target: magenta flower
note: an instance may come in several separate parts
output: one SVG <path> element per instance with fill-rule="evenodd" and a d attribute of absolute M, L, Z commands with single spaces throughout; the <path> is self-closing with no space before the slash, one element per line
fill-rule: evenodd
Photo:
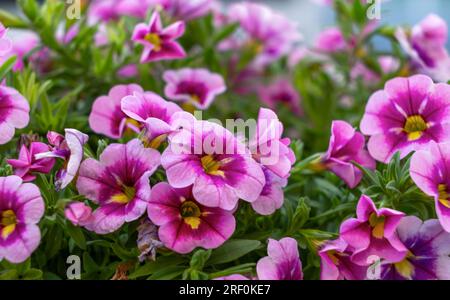
<path fill-rule="evenodd" d="M 352 162 L 353 161 L 369 169 L 374 169 L 376 165 L 374 160 L 365 149 L 365 140 L 363 135 L 355 130 L 351 125 L 344 121 L 332 121 L 331 134 L 328 151 L 320 158 L 319 164 L 324 168 L 328 169 L 337 175 L 351 188 L 353 188 L 359 184 L 363 176 L 362 171 L 355 166 Z"/>
<path fill-rule="evenodd" d="M 329 241 L 324 244 L 319 251 L 319 255 L 321 260 L 321 280 L 365 280 L 367 273 L 367 267 L 357 265 L 351 261 L 352 252 L 347 243 L 341 239 L 336 239 L 338 240 Z"/>
<path fill-rule="evenodd" d="M 91 224 L 93 220 L 92 215 L 92 209 L 84 203 L 82 202 L 72 202 L 66 206 L 64 213 L 66 217 L 70 222 L 76 226 L 85 226 Z"/>
<path fill-rule="evenodd" d="M 183 188 L 192 185 L 194 198 L 201 204 L 210 207 L 218 207 L 228 210 L 234 209 L 239 199 L 251 202 L 255 201 L 259 196 L 265 183 L 264 174 L 258 163 L 254 161 L 245 146 L 236 139 L 231 132 L 217 124 L 206 121 L 194 121 L 192 128 L 187 128 L 176 133 L 169 139 L 170 143 L 163 153 L 161 159 L 162 165 L 166 171 L 167 178 L 171 186 L 175 188 Z"/>
<path fill-rule="evenodd" d="M 0 177 L 0 260 L 5 259 L 12 263 L 20 263 L 26 260 L 38 246 L 41 238 L 39 227 L 37 225 L 44 214 L 45 206 L 38 187 L 30 183 L 24 183 L 20 177 L 16 176 L 10 176 L 6 177 Z"/>
<path fill-rule="evenodd" d="M 180 0 L 157 0 L 167 14 L 176 19 L 186 21 L 195 19 L 203 16 L 207 14 L 212 8 L 214 0 L 196 0 L 192 1 Z"/>
<path fill-rule="evenodd" d="M 7 36 L 8 29 L 4 27 L 2 23 L 0 21 L 0 58 L 6 56 L 11 51 L 12 47 L 12 43 L 11 39 Z"/>
<path fill-rule="evenodd" d="M 255 201 L 251 203 L 252 208 L 258 213 L 262 215 L 269 215 L 273 213 L 283 205 L 284 199 L 284 193 L 283 189 L 287 184 L 287 179 L 279 177 L 271 171 L 266 167 L 262 167 L 265 177 L 265 184 L 263 188 L 259 197 Z"/>
<path fill-rule="evenodd" d="M 257 269 L 258 279 L 263 280 L 303 280 L 302 264 L 299 255 L 297 242 L 294 238 L 286 237 L 278 241 L 269 238 L 268 249 L 267 247 L 268 256 L 261 258 L 258 262 L 256 267 Z"/>
<path fill-rule="evenodd" d="M 117 85 L 112 88 L 107 96 L 100 96 L 94 101 L 91 112 L 89 116 L 89 125 L 94 132 L 105 135 L 111 138 L 117 139 L 123 136 L 125 132 L 130 131 L 139 133 L 141 129 L 135 120 L 128 118 L 121 108 L 121 100 L 126 96 L 131 95 L 135 92 L 143 93 L 143 89 L 139 85 L 133 84 L 128 85 Z"/>
<path fill-rule="evenodd" d="M 261 86 L 258 90 L 258 94 L 262 102 L 268 106 L 269 108 L 274 110 L 280 106 L 285 106 L 291 111 L 298 116 L 302 115 L 303 113 L 300 103 L 301 100 L 299 94 L 288 79 L 280 79 L 274 83 L 267 86 Z"/>
<path fill-rule="evenodd" d="M 413 154 L 410 166 L 410 174 L 412 179 L 423 192 L 430 196 L 434 197 L 435 202 L 436 212 L 443 228 L 450 233 L 450 174 L 448 171 L 450 167 L 450 163 L 448 159 L 450 152 L 450 143 L 444 143 L 438 144 L 431 142 L 426 148 Z"/>
<path fill-rule="evenodd" d="M 100 206 L 92 213 L 92 222 L 85 227 L 99 234 L 105 234 L 110 233 L 118 229 L 126 222 L 130 222 L 135 220 L 142 216 L 146 210 L 147 204 L 150 198 L 151 190 L 149 182 L 149 178 L 160 164 L 160 154 L 156 150 L 149 148 L 145 148 L 139 140 L 135 139 L 125 144 L 111 144 L 104 150 L 100 157 L 100 161 L 91 158 L 87 159 L 81 164 L 77 185 L 78 192 Z"/>
<path fill-rule="evenodd" d="M 372 157 L 383 162 L 388 162 L 395 152 L 399 151 L 402 158 L 412 151 L 419 150 L 431 141 L 442 142 L 450 139 L 450 104 L 448 100 L 450 96 L 450 86 L 446 84 L 434 84 L 430 78 L 424 75 L 418 75 L 407 78 L 396 78 L 386 82 L 384 90 L 375 92 L 369 99 L 360 127 L 363 134 L 371 136 L 367 146 Z"/>
<path fill-rule="evenodd" d="M 361 62 L 357 62 L 354 66 L 351 71 L 351 76 L 354 80 L 360 77 L 364 80 L 364 82 L 370 85 L 374 85 L 378 83 L 381 79 L 379 75 L 372 70 L 368 68 L 365 64 Z M 391 56 L 381 56 L 378 58 L 378 62 L 384 74 L 389 74 L 393 72 L 398 69 L 399 65 L 399 61 L 395 58 Z"/>
<path fill-rule="evenodd" d="M 84 154 L 83 146 L 88 140 L 88 136 L 85 134 L 75 129 L 65 129 L 65 137 L 55 132 L 48 131 L 47 138 L 52 147 L 51 151 L 37 154 L 34 156 L 37 160 L 45 158 L 60 158 L 65 161 L 63 168 L 58 171 L 55 178 L 55 188 L 58 190 L 63 189 L 69 185 L 77 174 Z"/>
<path fill-rule="evenodd" d="M 30 32 L 25 33 L 12 38 L 12 46 L 8 54 L 5 53 L 5 57 L 0 55 L 0 66 L 5 61 L 11 57 L 11 56 L 16 55 L 17 59 L 12 71 L 21 71 L 24 67 L 24 60 L 25 56 L 31 52 L 35 48 L 39 45 L 39 39 L 37 35 Z M 33 55 L 28 58 L 31 62 L 37 55 Z"/>
<path fill-rule="evenodd" d="M 166 83 L 165 90 L 165 95 L 170 99 L 177 101 L 181 101 L 189 103 L 200 109 L 207 109 L 214 100 L 216 96 L 223 93 L 226 89 L 224 80 L 221 75 L 209 72 L 207 69 L 195 69 L 185 68 L 177 71 L 171 70 L 165 72 L 163 76 Z"/>
<path fill-rule="evenodd" d="M 149 9 L 155 4 L 156 0 L 95 0 L 90 4 L 88 14 L 90 22 L 97 22 L 101 21 L 103 22 L 116 21 L 122 16 L 128 16 L 135 17 L 141 19 L 145 18 Z"/>
<path fill-rule="evenodd" d="M 28 150 L 27 145 L 22 145 L 19 155 L 19 159 L 8 159 L 7 161 L 14 169 L 14 174 L 20 177 L 25 181 L 33 181 L 36 177 L 35 173 L 41 173 L 46 174 L 50 172 L 54 165 L 55 160 L 52 158 L 35 159 L 36 154 L 48 152 L 50 149 L 48 145 L 40 142 L 32 142 Z"/>
<path fill-rule="evenodd" d="M 129 64 L 120 68 L 117 72 L 117 76 L 121 78 L 126 78 L 124 79 L 132 78 L 138 75 L 138 68 L 136 64 Z"/>
<path fill-rule="evenodd" d="M 14 136 L 16 128 L 20 129 L 24 128 L 28 125 L 29 121 L 29 113 L 30 109 L 28 101 L 16 90 L 12 88 L 0 85 L 0 145 L 8 143 Z"/>
<path fill-rule="evenodd" d="M 160 239 L 166 247 L 176 252 L 184 254 L 192 251 L 197 247 L 202 247 L 206 249 L 211 249 L 216 248 L 223 244 L 233 233 L 235 229 L 235 220 L 231 212 L 218 208 L 212 208 L 203 206 L 196 200 L 191 187 L 179 189 L 173 188 L 164 181 L 155 185 L 153 189 L 151 198 L 147 209 L 149 218 L 152 222 L 160 227 L 158 233 Z"/>
<path fill-rule="evenodd" d="M 144 45 L 144 50 L 141 57 L 141 63 L 162 60 L 185 58 L 186 54 L 181 45 L 175 41 L 184 34 L 185 27 L 185 23 L 181 21 L 176 22 L 169 26 L 170 27 L 163 28 L 159 13 L 155 11 L 152 16 L 148 25 L 143 23 L 138 24 L 135 28 L 133 33 L 132 40 L 137 43 Z"/>
<path fill-rule="evenodd" d="M 347 48 L 347 43 L 342 33 L 339 28 L 334 27 L 325 30 L 321 32 L 316 41 L 315 46 L 316 49 L 322 52 L 329 53 L 334 53 L 346 50 Z"/>
<path fill-rule="evenodd" d="M 362 195 L 358 202 L 356 214 L 358 218 L 352 218 L 345 221 L 341 224 L 340 231 L 340 236 L 348 245 L 354 249 L 351 260 L 358 265 L 365 266 L 370 264 L 369 260 L 370 256 L 374 255 L 392 262 L 398 262 L 403 258 L 407 250 L 397 236 L 396 229 L 405 213 L 386 208 L 382 208 L 378 210 L 372 200 L 367 195 Z"/>
<path fill-rule="evenodd" d="M 450 280 L 450 233 L 444 231 L 438 220 L 433 219 L 423 222 L 418 218 L 414 216 L 409 216 L 402 219 L 397 229 L 398 236 L 405 245 L 408 251 L 403 260 L 395 263 L 381 263 L 381 280 Z"/>

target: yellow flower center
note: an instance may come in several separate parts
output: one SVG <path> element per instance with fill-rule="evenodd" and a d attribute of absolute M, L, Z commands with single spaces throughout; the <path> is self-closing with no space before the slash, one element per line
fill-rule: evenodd
<path fill-rule="evenodd" d="M 142 141 L 145 148 L 149 148 L 158 149 L 162 143 L 166 140 L 167 136 L 167 134 L 164 134 L 160 135 L 151 140 L 145 137 L 142 137 L 141 140 Z"/>
<path fill-rule="evenodd" d="M 407 279 L 411 280 L 413 275 L 415 271 L 414 266 L 410 261 L 409 259 L 414 257 L 414 255 L 410 252 L 408 252 L 406 256 L 403 260 L 399 262 L 394 264 L 394 266 L 397 272 L 402 276 Z"/>
<path fill-rule="evenodd" d="M 111 197 L 111 202 L 122 204 L 126 204 L 133 200 L 135 196 L 136 192 L 135 188 L 124 185 L 122 185 L 122 192 L 116 194 Z"/>
<path fill-rule="evenodd" d="M 13 233 L 16 227 L 17 221 L 16 215 L 13 210 L 6 210 L 1 213 L 1 223 L 0 221 L 1 229 L 1 235 L 3 239 L 6 239 L 9 235 Z"/>
<path fill-rule="evenodd" d="M 161 50 L 161 44 L 162 44 L 160 36 L 154 33 L 149 33 L 145 35 L 144 39 L 154 46 L 153 50 L 157 52 Z"/>
<path fill-rule="evenodd" d="M 376 238 L 380 239 L 384 237 L 384 231 L 385 221 L 385 217 L 383 216 L 378 216 L 374 213 L 372 213 L 369 218 L 369 223 L 372 228 L 372 235 Z"/>
<path fill-rule="evenodd" d="M 224 172 L 219 168 L 224 164 L 222 162 L 218 161 L 216 161 L 212 155 L 206 155 L 201 158 L 201 163 L 204 170 L 207 174 L 219 176 L 224 176 Z"/>
<path fill-rule="evenodd" d="M 255 55 L 260 54 L 262 51 L 263 53 L 264 48 L 263 44 L 260 41 L 256 40 L 249 40 L 245 45 L 246 50 L 250 53 L 254 54 Z"/>
<path fill-rule="evenodd" d="M 450 208 L 450 205 L 449 196 L 447 192 L 447 188 L 446 184 L 439 184 L 438 187 L 438 198 L 440 203 L 448 208 Z"/>
<path fill-rule="evenodd" d="M 404 125 L 404 131 L 407 133 L 409 142 L 410 141 L 414 141 L 418 139 L 423 135 L 423 131 L 425 131 L 428 127 L 428 126 L 424 119 L 419 115 L 413 115 L 408 117 Z"/>
<path fill-rule="evenodd" d="M 332 260 L 333 264 L 337 266 L 341 263 L 340 262 L 338 255 L 339 257 L 339 253 L 335 250 L 329 250 L 331 251 L 327 251 L 327 253 L 328 257 Z"/>
<path fill-rule="evenodd" d="M 201 221 L 200 217 L 202 213 L 198 205 L 192 201 L 184 201 L 181 206 L 180 212 L 181 216 L 186 224 L 187 224 L 193 229 L 198 229 L 199 225 L 200 225 Z"/>

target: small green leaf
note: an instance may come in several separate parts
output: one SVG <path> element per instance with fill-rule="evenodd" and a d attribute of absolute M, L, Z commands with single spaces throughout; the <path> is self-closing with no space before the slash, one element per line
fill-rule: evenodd
<path fill-rule="evenodd" d="M 43 273 L 41 270 L 37 269 L 29 269 L 28 271 L 24 273 L 22 278 L 26 280 L 35 280 L 42 279 L 43 277 Z"/>
<path fill-rule="evenodd" d="M 14 55 L 13 55 L 2 64 L 0 68 L 0 81 L 2 81 L 6 75 L 13 67 L 16 61 L 17 57 Z"/>
<path fill-rule="evenodd" d="M 86 240 L 84 236 L 84 234 L 81 228 L 75 226 L 69 222 L 65 223 L 67 224 L 66 229 L 67 227 L 67 232 L 74 241 L 77 246 L 84 250 L 86 249 Z"/>
<path fill-rule="evenodd" d="M 258 248 L 261 244 L 261 242 L 256 240 L 230 240 L 219 248 L 213 251 L 208 261 L 207 265 L 220 264 L 230 262 L 235 260 L 253 251 Z"/>

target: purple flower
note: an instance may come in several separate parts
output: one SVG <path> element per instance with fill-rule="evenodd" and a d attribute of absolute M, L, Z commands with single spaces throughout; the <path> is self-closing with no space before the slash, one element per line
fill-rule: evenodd
<path fill-rule="evenodd" d="M 73 224 L 76 226 L 85 226 L 91 223 L 92 221 L 92 210 L 89 206 L 82 202 L 72 202 L 66 206 L 64 213 L 66 218 Z"/>
<path fill-rule="evenodd" d="M 261 258 L 258 262 L 256 267 L 259 280 L 303 280 L 302 265 L 299 255 L 297 242 L 294 238 L 286 237 L 278 241 L 269 238 L 268 249 L 267 247 L 268 256 Z"/>
<path fill-rule="evenodd" d="M 351 188 L 355 188 L 361 180 L 363 175 L 361 170 L 356 167 L 352 162 L 352 161 L 356 162 L 365 167 L 370 169 L 374 169 L 376 165 L 374 160 L 365 149 L 365 140 L 363 135 L 355 130 L 351 125 L 344 121 L 333 121 L 331 128 L 331 135 L 329 143 L 329 147 L 325 155 L 321 156 L 319 164 L 324 168 L 328 169 L 341 178 Z"/>
<path fill-rule="evenodd" d="M 450 143 L 444 143 L 438 144 L 431 142 L 426 148 L 415 153 L 411 158 L 410 171 L 411 178 L 423 192 L 430 196 L 434 197 L 435 202 L 436 212 L 443 228 L 450 233 L 450 174 L 448 171 L 450 167 L 450 161 L 448 160 L 450 153 Z"/>
<path fill-rule="evenodd" d="M 6 56 L 11 51 L 12 47 L 12 43 L 11 39 L 7 36 L 8 29 L 4 27 L 2 23 L 0 21 L 0 58 Z"/>
<path fill-rule="evenodd" d="M 126 222 L 134 221 L 143 215 L 146 209 L 151 193 L 149 178 L 160 164 L 160 154 L 156 150 L 149 148 L 145 148 L 139 140 L 135 139 L 125 144 L 112 144 L 107 147 L 100 156 L 100 161 L 91 158 L 87 159 L 81 164 L 77 185 L 78 192 L 100 206 L 92 213 L 92 222 L 86 226 L 88 229 L 94 231 L 99 234 L 105 234 L 110 233 L 118 229 Z"/>
<path fill-rule="evenodd" d="M 450 104 L 448 100 L 450 96 L 450 86 L 446 84 L 434 84 L 430 78 L 424 75 L 417 75 L 407 78 L 396 78 L 386 82 L 384 90 L 375 92 L 369 99 L 360 127 L 363 134 L 371 136 L 367 146 L 372 157 L 383 162 L 388 162 L 395 152 L 399 151 L 402 158 L 412 151 L 419 150 L 431 141 L 442 142 L 450 139 Z"/>
<path fill-rule="evenodd" d="M 253 159 L 243 143 L 239 142 L 230 131 L 214 123 L 206 121 L 194 121 L 192 127 L 181 130 L 175 134 L 169 139 L 170 143 L 163 153 L 161 159 L 162 165 L 166 171 L 167 178 L 171 186 L 175 188 L 182 188 L 192 185 L 194 198 L 201 204 L 210 207 L 218 207 L 228 210 L 234 210 L 239 198 L 253 203 L 259 196 L 265 183 L 264 174 L 258 163 Z"/>
<path fill-rule="evenodd" d="M 39 39 L 37 35 L 31 32 L 27 32 L 12 38 L 12 46 L 10 49 L 9 53 L 4 53 L 3 58 L 0 54 L 0 66 L 5 61 L 14 55 L 16 55 L 17 59 L 12 71 L 21 71 L 24 67 L 24 59 L 26 55 L 30 53 L 33 49 L 37 47 L 39 43 Z M 36 55 L 32 55 L 28 58 L 31 62 L 35 57 L 39 57 L 38 53 L 42 54 L 42 51 L 40 51 L 34 54 Z"/>
<path fill-rule="evenodd" d="M 444 231 L 438 220 L 433 219 L 423 222 L 418 218 L 414 216 L 409 216 L 402 219 L 397 229 L 398 236 L 408 250 L 403 260 L 395 263 L 382 263 L 381 279 L 386 280 L 450 280 L 450 233 Z"/>
<path fill-rule="evenodd" d="M 16 128 L 20 129 L 24 128 L 28 125 L 29 121 L 29 113 L 30 109 L 28 101 L 16 90 L 12 88 L 0 85 L 0 145 L 8 143 L 14 136 Z"/>
<path fill-rule="evenodd" d="M 205 15 L 210 11 L 211 11 L 214 0 L 195 0 L 191 1 L 181 0 L 157 0 L 167 14 L 176 19 L 186 21 L 195 19 L 201 17 Z"/>
<path fill-rule="evenodd" d="M 279 106 L 285 106 L 295 114 L 298 116 L 302 115 L 303 113 L 300 103 L 301 100 L 299 94 L 292 85 L 290 81 L 286 79 L 280 79 L 274 83 L 267 86 L 262 85 L 258 90 L 258 94 L 262 102 L 270 108 L 274 110 Z"/>
<path fill-rule="evenodd" d="M 131 95 L 135 92 L 143 93 L 143 89 L 139 85 L 133 84 L 128 85 L 117 85 L 112 88 L 107 96 L 100 96 L 94 101 L 91 112 L 89 116 L 89 124 L 92 130 L 97 133 L 103 134 L 111 138 L 117 139 L 123 136 L 125 132 L 130 131 L 139 133 L 141 129 L 139 124 L 135 120 L 128 118 L 121 108 L 121 100 L 126 96 Z"/>
<path fill-rule="evenodd" d="M 284 193 L 283 189 L 287 184 L 287 179 L 279 177 L 271 171 L 266 167 L 262 167 L 265 177 L 265 184 L 263 188 L 259 197 L 255 201 L 251 203 L 252 208 L 258 213 L 262 215 L 269 215 L 273 213 L 283 205 L 284 199 Z"/>
<path fill-rule="evenodd" d="M 117 75 L 118 77 L 127 79 L 128 78 L 132 78 L 138 75 L 138 68 L 136 64 L 129 64 L 122 67 L 117 71 Z"/>
<path fill-rule="evenodd" d="M 155 261 L 157 249 L 165 246 L 159 239 L 158 234 L 158 230 L 157 226 L 152 223 L 147 217 L 141 221 L 141 223 L 137 229 L 138 233 L 137 245 L 140 253 L 138 258 L 141 263 L 146 260 L 150 260 Z"/>
<path fill-rule="evenodd" d="M 41 238 L 39 227 L 37 225 L 44 214 L 45 206 L 38 187 L 30 183 L 23 183 L 21 178 L 17 176 L 10 176 L 6 177 L 0 177 L 0 260 L 5 259 L 12 263 L 20 263 L 26 260 L 38 246 Z"/>
<path fill-rule="evenodd" d="M 152 222 L 160 227 L 158 233 L 160 239 L 167 248 L 179 253 L 189 253 L 197 247 L 202 247 L 206 249 L 211 249 L 216 248 L 223 244 L 233 233 L 235 229 L 235 220 L 231 212 L 218 208 L 212 208 L 203 206 L 197 201 L 192 193 L 192 187 L 179 189 L 173 188 L 165 182 L 161 182 L 154 186 L 149 204 L 147 209 L 149 218 Z"/>
<path fill-rule="evenodd" d="M 357 265 L 351 261 L 351 255 L 353 253 L 347 243 L 341 239 L 336 239 L 338 240 L 329 241 L 324 244 L 319 251 L 319 255 L 321 260 L 321 280 L 365 280 L 367 273 L 367 267 Z"/>
<path fill-rule="evenodd" d="M 226 90 L 225 83 L 221 75 L 209 72 L 207 69 L 195 69 L 185 68 L 177 71 L 171 70 L 165 72 L 163 76 L 166 83 L 165 90 L 165 95 L 170 99 L 189 103 L 200 109 L 207 109 L 214 100 L 217 95 L 221 94 Z"/>
<path fill-rule="evenodd" d="M 32 181 L 36 178 L 35 173 L 43 173 L 45 174 L 50 172 L 54 165 L 55 160 L 52 158 L 35 159 L 35 155 L 41 153 L 48 152 L 50 149 L 48 145 L 40 142 L 31 142 L 29 149 L 25 144 L 21 147 L 18 159 L 8 159 L 7 161 L 14 169 L 14 174 L 20 177 L 25 181 Z"/>
<path fill-rule="evenodd" d="M 348 245 L 354 249 L 351 260 L 358 265 L 365 266 L 370 264 L 369 259 L 373 254 L 392 262 L 398 262 L 403 258 L 406 252 L 406 248 L 399 239 L 397 235 L 396 230 L 404 214 L 401 212 L 386 208 L 382 208 L 378 210 L 372 200 L 367 195 L 362 195 L 358 202 L 356 214 L 358 218 L 352 218 L 345 221 L 341 224 L 340 231 L 340 236 Z"/>
<path fill-rule="evenodd" d="M 184 34 L 185 27 L 185 23 L 181 21 L 176 22 L 165 28 L 162 27 L 162 23 L 160 17 L 159 12 L 155 11 L 152 16 L 148 25 L 143 23 L 138 24 L 135 28 L 133 33 L 132 40 L 137 43 L 144 45 L 144 50 L 141 57 L 141 63 L 163 60 L 184 58 L 187 55 L 181 45 L 175 41 Z"/>
<path fill-rule="evenodd" d="M 105 22 L 114 21 L 118 20 L 121 16 L 128 16 L 135 17 L 141 19 L 145 18 L 149 9 L 158 1 L 155 0 L 95 0 L 90 4 L 88 13 L 90 22 L 98 22 L 100 21 Z"/>
<path fill-rule="evenodd" d="M 347 43 L 342 33 L 339 28 L 333 27 L 322 31 L 316 41 L 315 46 L 316 49 L 322 52 L 329 53 L 333 53 L 342 51 L 348 48 Z"/>

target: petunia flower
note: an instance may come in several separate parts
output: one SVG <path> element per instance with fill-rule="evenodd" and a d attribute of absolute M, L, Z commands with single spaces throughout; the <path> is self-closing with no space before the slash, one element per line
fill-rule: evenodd
<path fill-rule="evenodd" d="M 70 184 L 77 174 L 84 154 L 83 146 L 88 140 L 88 136 L 85 134 L 75 129 L 65 129 L 65 137 L 59 134 L 51 131 L 47 133 L 47 138 L 52 147 L 51 151 L 42 153 L 35 155 L 35 159 L 52 158 L 59 158 L 64 160 L 63 166 L 57 173 L 55 179 L 55 188 L 58 190 L 63 189 Z"/>
<path fill-rule="evenodd" d="M 289 80 L 285 79 L 280 79 L 275 82 L 266 86 L 260 86 L 258 89 L 258 94 L 262 102 L 268 106 L 269 108 L 273 110 L 280 106 L 285 106 L 297 116 L 301 116 L 303 113 L 302 109 L 300 105 L 301 101 L 299 93 L 295 89 Z"/>
<path fill-rule="evenodd" d="M 364 63 L 358 61 L 353 67 L 351 71 L 350 75 L 353 79 L 362 78 L 366 84 L 373 85 L 377 84 L 381 79 L 380 75 L 375 72 L 367 67 Z M 399 61 L 395 58 L 391 56 L 379 56 L 378 61 L 380 67 L 384 74 L 389 74 L 393 72 L 398 69 L 399 65 Z"/>
<path fill-rule="evenodd" d="M 410 170 L 410 175 L 413 180 L 422 191 L 428 195 L 433 197 L 435 201 L 436 212 L 443 228 L 450 233 L 450 175 L 449 171 L 450 165 L 449 157 L 450 153 L 450 143 L 443 143 L 439 144 L 432 142 L 424 149 L 414 153 L 411 159 Z"/>
<path fill-rule="evenodd" d="M 265 184 L 263 188 L 259 197 L 255 201 L 251 203 L 252 208 L 258 213 L 262 215 L 269 215 L 273 213 L 283 205 L 284 199 L 284 193 L 283 189 L 287 184 L 287 179 L 279 177 L 271 171 L 266 167 L 262 167 L 265 177 Z"/>
<path fill-rule="evenodd" d="M 354 165 L 352 161 L 356 162 L 365 167 L 370 169 L 374 169 L 376 165 L 374 160 L 365 149 L 365 140 L 363 135 L 355 130 L 351 125 L 344 121 L 333 121 L 331 128 L 331 135 L 327 152 L 320 158 L 318 164 L 323 168 L 330 170 L 342 179 L 351 189 L 358 185 L 361 180 L 363 175 L 361 170 Z"/>
<path fill-rule="evenodd" d="M 138 74 L 138 68 L 136 64 L 129 64 L 120 68 L 116 73 L 118 77 L 127 79 L 130 78 L 136 77 Z"/>
<path fill-rule="evenodd" d="M 412 151 L 419 150 L 431 141 L 442 142 L 450 140 L 450 104 L 448 100 L 450 96 L 450 84 L 434 84 L 430 78 L 424 75 L 417 75 L 407 78 L 396 78 L 386 82 L 384 90 L 375 92 L 369 99 L 360 127 L 363 134 L 371 136 L 367 146 L 372 157 L 379 161 L 387 163 L 396 151 L 400 151 L 401 159 Z"/>
<path fill-rule="evenodd" d="M 220 74 L 212 73 L 205 69 L 195 69 L 186 68 L 179 70 L 171 70 L 164 72 L 163 77 L 166 83 L 165 90 L 165 94 L 167 98 L 177 101 L 181 101 L 189 103 L 200 109 L 207 109 L 214 100 L 216 96 L 223 93 L 226 89 L 224 80 Z"/>
<path fill-rule="evenodd" d="M 116 21 L 122 16 L 129 16 L 141 19 L 145 18 L 149 10 L 158 0 L 93 0 L 89 7 L 88 15 L 90 23 Z"/>
<path fill-rule="evenodd" d="M 113 232 L 120 228 L 124 223 L 134 221 L 143 215 L 145 211 L 150 198 L 151 190 L 149 182 L 149 178 L 160 164 L 160 154 L 156 150 L 149 148 L 145 148 L 139 140 L 135 139 L 125 144 L 112 144 L 107 147 L 100 156 L 100 161 L 90 158 L 85 160 L 81 165 L 76 186 L 80 194 L 99 205 L 99 206 L 92 214 L 92 222 L 86 228 L 100 234 L 105 234 Z"/>
<path fill-rule="evenodd" d="M 403 260 L 395 263 L 382 262 L 381 267 L 381 280 L 450 280 L 450 233 L 444 231 L 438 220 L 433 219 L 423 222 L 418 218 L 414 216 L 409 216 L 402 219 L 397 229 L 398 236 L 408 250 Z"/>
<path fill-rule="evenodd" d="M 338 239 L 326 242 L 320 249 L 318 253 L 321 260 L 321 280 L 364 280 L 367 276 L 367 267 L 357 265 L 351 261 L 352 251 L 346 242 L 341 239 Z"/>
<path fill-rule="evenodd" d="M 239 199 L 251 202 L 255 201 L 259 196 L 265 183 L 264 173 L 258 163 L 253 159 L 243 143 L 238 140 L 231 132 L 215 123 L 204 121 L 194 121 L 192 128 L 180 130 L 169 139 L 169 145 L 162 154 L 161 161 L 166 173 L 169 184 L 175 188 L 183 188 L 192 185 L 194 198 L 202 205 L 210 207 L 218 207 L 228 210 L 234 209 Z"/>
<path fill-rule="evenodd" d="M 181 21 L 176 22 L 165 28 L 163 27 L 160 16 L 158 11 L 155 11 L 150 20 L 149 24 L 140 23 L 135 28 L 132 36 L 132 40 L 137 43 L 144 45 L 144 50 L 141 57 L 141 63 L 145 63 L 154 61 L 185 58 L 186 54 L 181 45 L 175 41 L 184 34 L 185 27 L 185 23 Z"/>
<path fill-rule="evenodd" d="M 294 238 L 286 237 L 278 241 L 269 238 L 268 249 L 267 247 L 268 256 L 261 258 L 258 262 L 256 267 L 259 280 L 303 280 L 302 264 L 299 255 L 297 242 Z"/>
<path fill-rule="evenodd" d="M 18 72 L 16 71 L 21 71 L 24 67 L 24 58 L 35 48 L 39 45 L 39 37 L 35 33 L 29 32 L 16 36 L 12 36 L 12 45 L 8 54 L 5 53 L 5 55 L 0 57 L 0 65 L 9 58 L 14 55 L 17 57 L 15 65 L 13 67 L 13 71 Z M 27 59 L 32 62 L 34 57 L 40 57 L 39 54 L 40 52 L 42 55 L 42 51 L 39 51 Z"/>
<path fill-rule="evenodd" d="M 347 42 L 344 37 L 340 29 L 336 27 L 332 27 L 325 30 L 320 33 L 315 43 L 315 48 L 320 51 L 326 53 L 334 53 L 346 50 L 348 46 Z"/>
<path fill-rule="evenodd" d="M 105 135 L 111 138 L 117 139 L 123 136 L 128 131 L 139 133 L 141 130 L 140 126 L 135 120 L 128 118 L 121 108 L 121 100 L 128 95 L 133 95 L 134 92 L 138 92 L 142 93 L 143 89 L 138 85 L 134 84 L 128 85 L 116 85 L 110 90 L 107 96 L 100 96 L 94 101 L 91 112 L 89 116 L 89 125 L 94 132 Z"/>
<path fill-rule="evenodd" d="M 352 218 L 345 221 L 341 224 L 340 231 L 340 236 L 348 245 L 354 249 L 351 260 L 358 265 L 365 266 L 370 264 L 369 260 L 371 256 L 377 256 L 392 262 L 398 262 L 403 258 L 407 250 L 397 236 L 396 229 L 405 213 L 386 208 L 377 209 L 372 200 L 367 195 L 362 195 L 358 202 L 356 214 L 358 218 Z"/>
<path fill-rule="evenodd" d="M 7 162 L 12 166 L 14 170 L 14 174 L 20 177 L 25 181 L 33 181 L 36 177 L 35 173 L 41 173 L 46 174 L 50 172 L 54 165 L 55 161 L 53 158 L 36 159 L 34 155 L 41 153 L 48 152 L 50 149 L 48 145 L 40 142 L 32 142 L 28 148 L 26 145 L 22 145 L 19 155 L 18 159 L 8 159 Z"/>
<path fill-rule="evenodd" d="M 92 217 L 92 210 L 89 206 L 82 202 L 73 202 L 69 204 L 65 208 L 64 212 L 65 216 L 73 225 L 78 226 L 85 226 L 91 223 L 93 218 Z"/>
<path fill-rule="evenodd" d="M 12 48 L 12 43 L 11 39 L 7 36 L 8 29 L 4 27 L 4 26 L 0 21 L 0 59 L 8 54 L 9 54 Z"/>
<path fill-rule="evenodd" d="M 16 176 L 10 176 L 6 177 L 0 177 L 0 260 L 5 259 L 12 263 L 21 263 L 25 261 L 39 245 L 41 236 L 39 228 L 37 224 L 44 214 L 45 206 L 38 187 L 30 183 L 24 183 L 20 177 Z"/>
<path fill-rule="evenodd" d="M 30 117 L 29 118 L 30 107 L 28 101 L 16 90 L 12 88 L 6 86 L 0 85 L 0 145 L 8 143 L 14 136 L 16 128 L 20 129 L 24 128 L 28 125 Z"/>
<path fill-rule="evenodd" d="M 197 247 L 208 249 L 216 248 L 223 244 L 233 233 L 235 229 L 235 220 L 231 212 L 218 208 L 207 207 L 200 204 L 196 199 L 192 192 L 192 187 L 177 189 L 162 181 L 154 186 L 147 210 L 150 220 L 155 224 L 159 226 L 158 234 L 160 239 L 166 247 L 176 252 L 184 254 L 192 251 Z"/>
<path fill-rule="evenodd" d="M 187 21 L 191 20 L 196 19 L 205 15 L 212 10 L 214 0 L 195 0 L 191 1 L 181 0 L 157 0 L 158 4 L 161 5 L 165 13 L 166 13 L 174 19 Z"/>

